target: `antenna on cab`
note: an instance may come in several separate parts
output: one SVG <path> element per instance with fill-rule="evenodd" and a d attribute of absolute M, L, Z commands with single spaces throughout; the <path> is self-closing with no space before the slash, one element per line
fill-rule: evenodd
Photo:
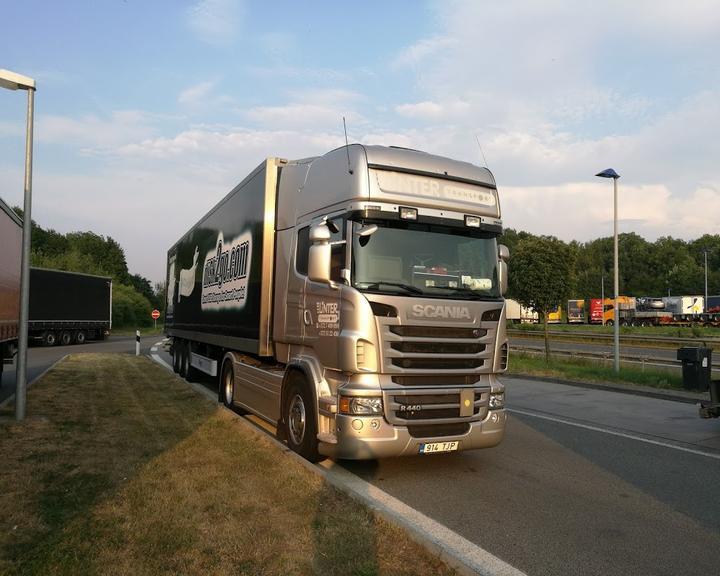
<path fill-rule="evenodd" d="M 351 165 L 349 153 L 349 147 L 345 116 L 343 116 L 343 124 L 346 143 L 346 148 L 348 167 L 348 173 L 352 175 L 353 174 L 353 170 L 351 169 Z"/>
<path fill-rule="evenodd" d="M 489 168 L 481 145 L 479 139 L 477 135 L 475 135 L 475 138 L 481 153 L 485 167 L 488 168 Z"/>

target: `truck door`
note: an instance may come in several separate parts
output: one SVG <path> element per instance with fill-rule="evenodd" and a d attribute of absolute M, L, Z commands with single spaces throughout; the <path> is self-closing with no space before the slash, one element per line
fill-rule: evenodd
<path fill-rule="evenodd" d="M 303 316 L 303 345 L 313 349 L 316 356 L 326 368 L 338 368 L 338 338 L 341 327 L 341 291 L 342 284 L 341 271 L 345 266 L 345 259 L 346 249 L 345 244 L 334 244 L 332 250 L 331 279 L 334 285 L 306 280 Z M 338 231 L 331 234 L 330 243 L 343 241 L 345 234 L 345 227 L 341 217 L 333 220 Z"/>

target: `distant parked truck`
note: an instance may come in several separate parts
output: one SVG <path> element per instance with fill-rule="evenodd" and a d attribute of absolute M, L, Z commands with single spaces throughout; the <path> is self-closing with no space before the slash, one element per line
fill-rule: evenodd
<path fill-rule="evenodd" d="M 532 309 L 521 305 L 518 301 L 511 299 L 506 299 L 506 312 L 507 320 L 517 324 L 518 323 L 530 323 L 537 324 L 539 321 L 539 316 L 537 312 Z"/>
<path fill-rule="evenodd" d="M 0 346 L 0 377 L 5 363 L 11 364 L 16 353 L 17 347 L 19 324 L 19 306 L 21 263 L 22 221 L 8 205 L 0 198 Z"/>
<path fill-rule="evenodd" d="M 713 296 L 708 296 L 706 304 L 706 313 L 720 313 L 720 295 L 715 295 Z"/>
<path fill-rule="evenodd" d="M 581 299 L 572 299 L 568 300 L 567 311 L 567 323 L 585 323 L 585 301 Z"/>
<path fill-rule="evenodd" d="M 81 344 L 88 340 L 103 339 L 109 332 L 112 326 L 112 281 L 109 277 L 32 267 L 30 273 L 29 322 L 28 328 L 30 340 L 41 341 L 44 346 Z"/>
<path fill-rule="evenodd" d="M 562 320 L 562 309 L 559 304 L 557 307 L 547 312 L 547 323 L 552 324 L 560 323 Z"/>
<path fill-rule="evenodd" d="M 674 315 L 681 316 L 696 316 L 704 312 L 704 298 L 701 296 L 671 296 L 662 298 L 665 305 L 665 309 Z"/>

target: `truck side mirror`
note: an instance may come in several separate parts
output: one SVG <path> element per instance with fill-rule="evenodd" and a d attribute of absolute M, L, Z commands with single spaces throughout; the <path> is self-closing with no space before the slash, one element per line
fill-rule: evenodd
<path fill-rule="evenodd" d="M 329 242 L 331 233 L 326 223 L 324 222 L 311 226 L 309 236 L 311 244 L 309 251 L 308 270 L 308 278 L 313 281 L 326 283 L 330 283 L 331 246 Z"/>
<path fill-rule="evenodd" d="M 498 247 L 498 255 L 499 259 L 498 278 L 501 295 L 505 295 L 508 288 L 508 267 L 507 262 L 510 256 L 509 249 L 504 245 L 500 244 Z"/>

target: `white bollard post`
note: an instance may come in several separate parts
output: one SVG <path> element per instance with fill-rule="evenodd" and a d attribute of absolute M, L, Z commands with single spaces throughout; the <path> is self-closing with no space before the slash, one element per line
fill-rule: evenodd
<path fill-rule="evenodd" d="M 140 355 L 140 330 L 136 330 L 136 345 L 135 349 L 136 353 L 136 357 Z"/>

